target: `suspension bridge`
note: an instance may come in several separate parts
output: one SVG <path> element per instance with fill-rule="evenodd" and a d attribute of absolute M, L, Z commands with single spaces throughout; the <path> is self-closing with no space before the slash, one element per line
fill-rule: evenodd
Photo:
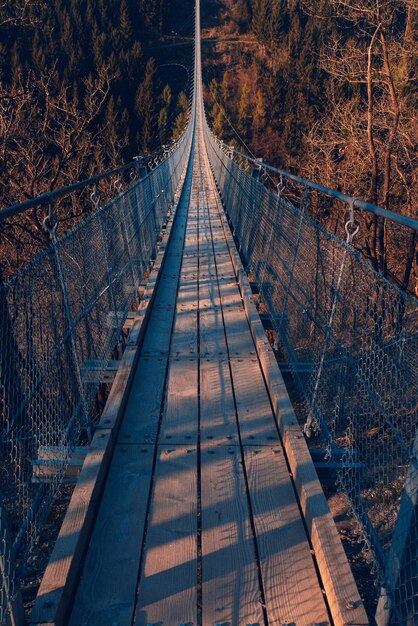
<path fill-rule="evenodd" d="M 196 2 L 194 86 L 189 122 L 183 137 L 147 169 L 140 161 L 88 181 L 94 185 L 95 212 L 63 237 L 58 237 L 52 201 L 85 183 L 0 212 L 3 221 L 39 205 L 50 208 L 44 223 L 52 243 L 15 277 L 0 286 L 0 446 L 0 623 L 9 625 L 168 626 L 266 626 L 413 625 L 418 623 L 417 519 L 418 453 L 417 420 L 418 374 L 418 303 L 374 271 L 351 246 L 357 227 L 355 212 L 362 209 L 417 232 L 418 222 L 270 168 L 280 177 L 301 182 L 306 191 L 299 207 L 287 199 L 282 184 L 273 191 L 261 179 L 270 167 L 231 150 L 212 134 L 205 119 L 202 92 L 200 38 L 200 5 Z M 353 514 L 373 565 L 378 600 L 375 618 L 366 612 L 317 474 L 318 467 L 331 471 Z M 74 491 L 31 612 L 24 615 L 19 580 L 42 528 L 59 484 L 75 480 Z M 347 242 L 327 232 L 308 216 L 308 189 L 339 198 L 348 207 Z M 98 179 L 122 174 L 121 169 L 132 170 L 132 182 L 102 208 L 97 193 Z M 295 413 L 283 376 L 290 376 L 306 411 L 302 421 Z M 111 388 L 99 419 L 92 418 L 102 387 Z M 312 434 L 321 439 L 320 451 L 309 444 Z"/>

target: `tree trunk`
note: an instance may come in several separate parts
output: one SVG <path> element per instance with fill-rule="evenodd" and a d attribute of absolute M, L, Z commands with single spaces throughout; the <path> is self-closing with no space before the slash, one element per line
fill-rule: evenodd
<path fill-rule="evenodd" d="M 369 197 L 369 201 L 373 204 L 377 204 L 378 158 L 374 138 L 374 108 L 373 85 L 373 49 L 380 27 L 380 23 L 374 33 L 368 48 L 367 83 L 367 95 L 368 99 L 367 120 L 367 131 L 369 152 L 371 159 L 371 176 Z M 370 243 L 370 254 L 373 267 L 377 271 L 379 267 L 377 255 L 377 218 L 373 218 L 370 229 L 371 236 Z"/>
<path fill-rule="evenodd" d="M 390 64 L 385 35 L 382 29 L 380 31 L 380 40 L 382 48 L 383 58 L 383 70 L 386 77 L 392 108 L 393 119 L 390 128 L 384 157 L 383 176 L 383 204 L 385 208 L 389 209 L 389 198 L 391 185 L 392 165 L 392 156 L 399 124 L 400 116 L 400 109 L 393 79 L 392 70 Z M 378 248 L 379 269 L 385 277 L 387 274 L 387 269 L 385 243 L 385 220 L 380 218 L 378 225 L 378 236 L 377 240 Z"/>

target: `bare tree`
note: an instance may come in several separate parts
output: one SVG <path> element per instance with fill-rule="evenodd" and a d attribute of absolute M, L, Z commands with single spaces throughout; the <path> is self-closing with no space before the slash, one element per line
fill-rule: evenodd
<path fill-rule="evenodd" d="M 331 76 L 329 97 L 332 103 L 327 116 L 310 134 L 309 139 L 313 150 L 322 154 L 322 165 L 332 179 L 330 183 L 335 185 L 346 179 L 347 189 L 357 195 L 363 195 L 371 202 L 414 217 L 418 214 L 416 187 L 418 156 L 418 133 L 416 115 L 417 98 L 412 86 L 417 66 L 417 42 L 418 0 L 329 0 L 321 3 L 322 11 L 318 16 L 330 20 L 330 38 L 324 44 L 320 61 L 322 68 Z M 399 273 L 399 251 L 391 252 L 388 260 L 388 240 L 395 236 L 387 232 L 387 225 L 382 218 L 366 218 L 367 235 L 365 239 L 366 252 L 374 267 L 385 275 L 395 273 L 399 284 L 406 288 L 415 269 L 417 237 L 413 233 L 405 236 L 404 247 L 403 274 Z M 303 0 L 304 8 L 314 15 L 317 5 L 312 0 Z"/>
<path fill-rule="evenodd" d="M 41 12 L 46 6 L 43 0 L 3 0 L 0 4 L 0 27 L 10 25 L 14 26 L 21 25 L 34 25 L 40 20 Z"/>
<path fill-rule="evenodd" d="M 104 66 L 95 77 L 90 77 L 84 81 L 81 103 L 72 88 L 60 87 L 54 71 L 37 77 L 32 74 L 26 80 L 18 76 L 10 86 L 0 82 L 0 202 L 2 206 L 7 206 L 75 182 L 114 165 L 119 146 L 109 145 L 112 140 L 101 121 L 112 78 L 108 69 Z M 42 226 L 44 210 L 33 210 L 7 224 L 2 230 L 3 241 L 10 245 L 2 245 L 0 261 L 10 270 L 19 266 L 30 257 L 34 250 L 45 245 L 46 235 Z M 77 196 L 66 202 L 60 216 L 69 226 L 77 222 L 82 214 Z"/>

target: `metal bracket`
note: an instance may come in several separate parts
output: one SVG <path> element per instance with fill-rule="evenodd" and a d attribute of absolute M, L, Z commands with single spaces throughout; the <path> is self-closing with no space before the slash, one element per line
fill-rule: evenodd
<path fill-rule="evenodd" d="M 86 360 L 80 369 L 81 379 L 82 383 L 112 383 L 114 380 L 120 364 L 120 360 Z"/>
<path fill-rule="evenodd" d="M 61 466 L 66 466 L 63 481 L 66 484 L 72 484 L 76 482 L 89 448 L 87 446 L 83 447 L 74 447 L 68 460 L 65 449 L 61 447 L 47 446 L 39 446 L 37 453 L 38 458 L 32 460 L 32 483 L 48 483 L 55 479 L 57 472 Z"/>

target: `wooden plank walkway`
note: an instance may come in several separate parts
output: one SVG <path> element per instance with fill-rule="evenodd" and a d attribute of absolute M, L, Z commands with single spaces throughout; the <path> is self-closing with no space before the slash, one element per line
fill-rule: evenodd
<path fill-rule="evenodd" d="M 224 626 L 291 624 L 306 626 L 331 623 L 275 421 L 269 396 L 245 311 L 231 256 L 233 241 L 227 232 L 203 143 L 201 121 L 198 117 L 193 160 L 179 205 L 140 356 L 70 618 L 71 626 L 191 625 Z"/>

